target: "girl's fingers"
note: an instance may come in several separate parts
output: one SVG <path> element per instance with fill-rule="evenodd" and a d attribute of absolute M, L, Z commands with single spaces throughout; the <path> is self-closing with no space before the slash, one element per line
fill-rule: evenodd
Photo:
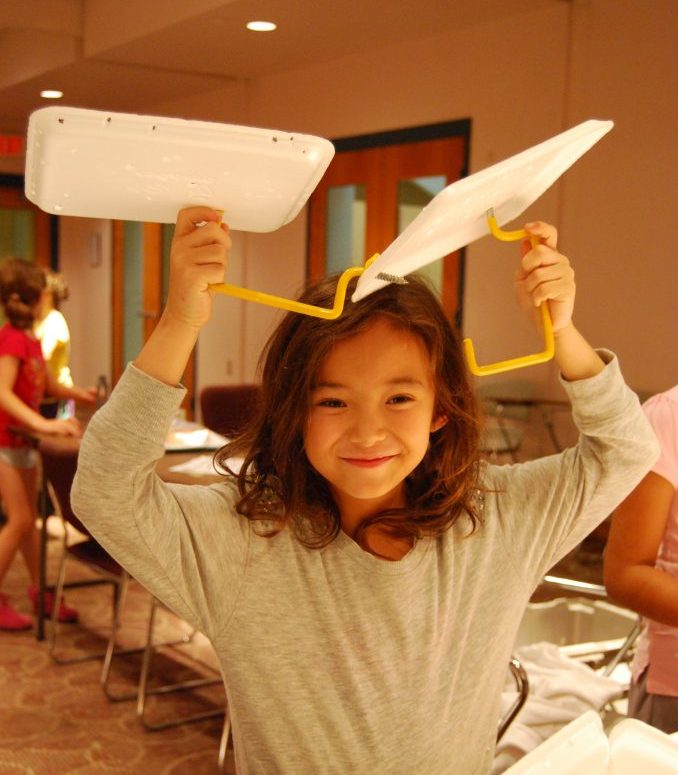
<path fill-rule="evenodd" d="M 574 280 L 574 272 L 568 262 L 562 261 L 549 266 L 543 265 L 527 273 L 521 278 L 527 291 L 531 293 L 539 286 L 544 283 L 562 281 L 567 284 L 573 284 Z"/>
<path fill-rule="evenodd" d="M 573 307 L 576 289 L 573 271 L 567 258 L 557 251 L 558 234 L 554 227 L 543 222 L 533 222 L 524 226 L 529 235 L 539 240 L 539 244 L 532 246 L 531 240 L 525 240 L 521 246 L 521 260 L 516 276 L 516 287 L 519 303 L 525 309 L 537 307 L 548 301 L 548 304 L 554 332 L 559 331 L 571 321 Z"/>
<path fill-rule="evenodd" d="M 193 268 L 193 276 L 195 283 L 203 289 L 209 285 L 224 282 L 226 268 L 225 264 L 213 262 L 202 264 Z"/>
<path fill-rule="evenodd" d="M 534 273 L 544 269 L 561 266 L 565 267 L 569 267 L 569 262 L 566 257 L 554 250 L 543 245 L 539 245 L 522 256 L 516 276 L 516 280 L 523 280 Z"/>
<path fill-rule="evenodd" d="M 182 209 L 178 212 L 175 229 L 175 236 L 182 237 L 195 231 L 197 224 L 205 222 L 211 222 L 220 223 L 223 217 L 223 211 L 204 206 L 190 206 Z"/>
<path fill-rule="evenodd" d="M 202 225 L 195 225 L 192 230 L 180 236 L 175 235 L 174 240 L 174 245 L 190 248 L 196 248 L 214 243 L 219 244 L 229 250 L 231 246 L 231 240 L 228 227 L 223 224 L 216 222 L 203 222 Z"/>
<path fill-rule="evenodd" d="M 572 285 L 561 277 L 555 280 L 549 280 L 541 283 L 531 291 L 530 296 L 535 307 L 539 306 L 546 301 L 556 301 L 563 300 L 570 297 L 572 293 Z"/>
<path fill-rule="evenodd" d="M 553 225 L 539 221 L 526 224 L 524 228 L 528 233 L 531 236 L 537 237 L 544 245 L 555 250 L 557 246 L 558 236 L 557 230 Z"/>
<path fill-rule="evenodd" d="M 198 266 L 202 266 L 210 264 L 217 264 L 225 266 L 228 258 L 228 252 L 222 245 L 213 243 L 196 248 L 192 250 L 192 258 L 191 263 Z"/>

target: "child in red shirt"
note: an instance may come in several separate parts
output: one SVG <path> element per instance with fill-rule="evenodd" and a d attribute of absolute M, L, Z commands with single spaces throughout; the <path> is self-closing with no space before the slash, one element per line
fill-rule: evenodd
<path fill-rule="evenodd" d="M 59 385 L 47 372 L 40 344 L 33 333 L 34 322 L 38 313 L 46 276 L 38 266 L 20 259 L 8 259 L 0 264 L 0 300 L 7 322 L 0 329 L 0 496 L 6 521 L 0 530 L 0 585 L 17 551 L 21 550 L 32 582 L 28 591 L 35 610 L 37 603 L 37 589 L 39 566 L 39 537 L 36 529 L 38 481 L 38 454 L 25 437 L 13 432 L 10 428 L 20 426 L 35 433 L 78 436 L 82 433 L 75 419 L 59 420 L 46 419 L 39 412 L 40 401 L 46 392 L 59 398 L 70 398 L 87 403 L 95 403 L 95 391 Z M 32 627 L 32 619 L 14 610 L 6 595 L 0 594 L 0 630 L 22 630 Z M 63 604 L 58 613 L 60 621 L 76 621 L 77 612 Z M 46 612 L 51 614 L 52 596 L 48 594 L 46 601 Z"/>

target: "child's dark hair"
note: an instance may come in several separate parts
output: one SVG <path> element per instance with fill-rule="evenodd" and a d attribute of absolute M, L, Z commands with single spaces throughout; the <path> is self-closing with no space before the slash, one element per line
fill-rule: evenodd
<path fill-rule="evenodd" d="M 7 319 L 12 326 L 21 329 L 29 329 L 33 327 L 35 319 L 35 305 L 40 299 L 46 284 L 44 271 L 37 265 L 19 258 L 9 258 L 0 262 L 0 301 Z"/>
<path fill-rule="evenodd" d="M 239 512 L 257 523 L 262 534 L 274 535 L 286 524 L 306 546 L 319 548 L 329 543 L 341 531 L 340 516 L 325 480 L 310 465 L 304 451 L 303 433 L 310 403 L 310 396 L 319 367 L 335 344 L 362 332 L 379 317 L 421 338 L 431 357 L 436 397 L 434 416 L 447 416 L 447 424 L 431 435 L 428 453 L 406 481 L 407 507 L 373 515 L 361 525 L 355 539 L 365 545 L 365 528 L 378 524 L 403 537 L 441 534 L 464 514 L 469 514 L 471 531 L 477 526 L 476 492 L 478 487 L 479 441 L 479 411 L 458 340 L 436 297 L 425 281 L 411 274 L 406 285 L 392 284 L 354 304 L 348 302 L 340 318 L 331 321 L 289 312 L 270 339 L 263 353 L 262 398 L 258 417 L 243 434 L 217 453 L 217 462 L 225 468 L 228 457 L 243 456 L 245 460 L 238 476 Z M 330 277 L 309 287 L 299 299 L 307 304 L 332 307 L 338 276 Z"/>

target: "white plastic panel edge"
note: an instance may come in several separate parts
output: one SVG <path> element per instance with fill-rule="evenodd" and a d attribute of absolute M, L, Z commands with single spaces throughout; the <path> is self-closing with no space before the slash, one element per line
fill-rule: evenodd
<path fill-rule="evenodd" d="M 486 215 L 488 209 L 493 208 L 498 222 L 502 225 L 515 218 L 544 193 L 560 176 L 613 127 L 613 122 L 591 119 L 498 163 L 449 185 L 433 198 L 415 219 L 386 249 L 360 278 L 352 298 L 354 302 L 385 286 L 387 282 L 376 278 L 381 271 L 398 276 L 404 276 L 488 234 Z"/>
<path fill-rule="evenodd" d="M 172 118 L 81 109 L 56 105 L 32 112 L 28 123 L 25 189 L 27 198 L 51 214 L 172 223 L 179 208 L 192 204 L 202 204 L 223 209 L 230 228 L 252 231 L 273 231 L 293 219 L 305 204 L 334 155 L 334 146 L 325 138 L 245 126 Z"/>

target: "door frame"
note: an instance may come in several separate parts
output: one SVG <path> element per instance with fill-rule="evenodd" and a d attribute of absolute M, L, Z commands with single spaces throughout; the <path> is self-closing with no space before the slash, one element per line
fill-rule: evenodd
<path fill-rule="evenodd" d="M 4 173 L 0 175 L 0 207 L 8 209 L 29 209 L 35 213 L 35 259 L 37 264 L 46 269 L 53 268 L 55 271 L 58 267 L 58 216 L 49 214 L 38 207 L 25 196 L 24 185 L 25 187 L 24 176 Z"/>
<path fill-rule="evenodd" d="M 143 226 L 143 251 L 142 262 L 143 284 L 143 308 L 141 312 L 143 319 L 143 342 L 147 341 L 157 324 L 162 312 L 163 272 L 163 224 L 146 222 Z M 123 335 L 125 304 L 123 240 L 124 221 L 114 220 L 112 224 L 112 368 L 112 383 L 116 384 L 126 366 L 123 360 Z M 187 394 L 182 403 L 187 419 L 192 420 L 195 415 L 195 347 L 183 375 L 182 384 L 187 388 Z"/>
<path fill-rule="evenodd" d="M 463 145 L 460 178 L 467 177 L 469 168 L 472 120 L 467 118 L 449 121 L 347 137 L 332 139 L 336 155 L 346 152 L 353 153 L 391 146 L 454 138 L 461 138 Z M 320 235 L 324 238 L 326 226 L 325 187 L 322 180 L 309 201 L 306 272 L 307 278 L 313 280 L 324 275 L 325 247 L 319 243 Z M 454 260 L 447 259 L 443 267 L 444 277 L 443 287 L 456 285 L 456 298 L 444 300 L 448 311 L 452 311 L 451 318 L 456 327 L 460 330 L 463 317 L 463 299 L 465 279 L 465 265 L 466 247 L 452 253 Z M 366 240 L 369 256 L 371 247 L 378 246 L 376 250 L 384 250 L 393 238 L 389 237 L 384 245 L 385 235 L 380 224 L 370 224 L 368 219 Z M 377 170 L 370 169 L 369 155 L 364 155 L 368 175 L 378 174 Z M 356 153 L 356 160 L 361 157 Z"/>

